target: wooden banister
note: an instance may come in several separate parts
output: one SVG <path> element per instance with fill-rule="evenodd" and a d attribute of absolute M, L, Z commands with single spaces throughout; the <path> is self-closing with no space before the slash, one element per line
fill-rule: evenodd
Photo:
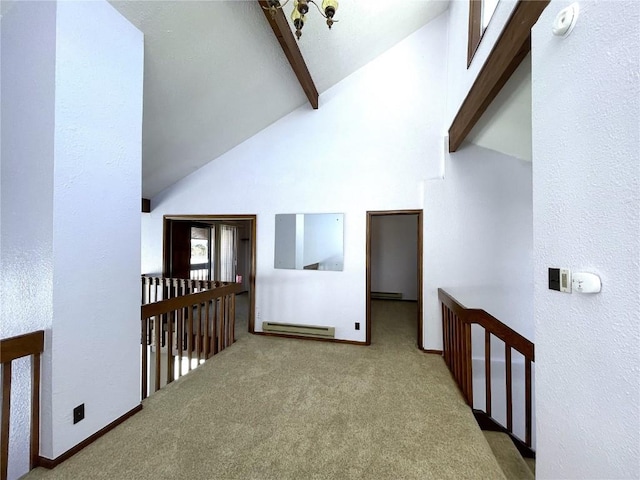
<path fill-rule="evenodd" d="M 141 310 L 141 315 L 145 318 L 171 312 L 179 309 L 188 307 L 199 303 L 203 303 L 210 300 L 227 295 L 239 293 L 242 291 L 241 284 L 232 283 L 195 293 L 174 297 L 149 304 L 142 305 Z"/>
<path fill-rule="evenodd" d="M 535 351 L 533 343 L 484 310 L 467 308 L 443 289 L 438 289 L 438 296 L 441 303 L 443 326 L 443 357 L 459 387 L 464 398 L 473 410 L 473 384 L 471 326 L 476 324 L 484 329 L 485 381 L 485 413 L 493 422 L 497 424 L 492 417 L 491 360 L 491 335 L 505 342 L 505 365 L 506 427 L 502 427 L 510 434 L 514 442 L 521 442 L 518 448 L 532 452 L 532 364 L 535 360 Z M 514 349 L 524 357 L 525 377 L 525 439 L 521 440 L 513 434 L 513 380 L 512 353 Z"/>
<path fill-rule="evenodd" d="M 148 372 L 150 348 L 155 348 L 153 391 L 160 389 L 162 381 L 162 352 L 166 351 L 166 375 L 165 379 L 167 384 L 183 374 L 182 358 L 188 361 L 187 372 L 192 369 L 192 360 L 204 361 L 222 350 L 235 341 L 233 332 L 235 323 L 235 294 L 242 292 L 242 284 L 185 279 L 142 277 L 143 300 L 153 298 L 165 298 L 141 306 L 142 377 L 141 382 L 142 399 L 146 398 L 149 392 Z M 177 368 L 174 364 L 176 357 L 180 359 Z M 149 288 L 156 288 L 156 294 L 151 293 Z"/>
<path fill-rule="evenodd" d="M 451 310 L 466 323 L 477 324 L 483 327 L 493 335 L 509 345 L 531 361 L 535 361 L 534 356 L 534 344 L 516 331 L 512 329 L 484 310 L 467 308 L 442 289 L 438 289 L 439 300 Z"/>
<path fill-rule="evenodd" d="M 221 285 L 222 282 L 196 279 L 187 279 L 146 275 L 145 275 L 141 275 L 142 291 L 141 301 L 143 305 L 160 301 L 166 299 L 193 293 L 214 288 Z"/>
<path fill-rule="evenodd" d="M 44 349 L 44 330 L 34 332 L 0 340 L 0 362 L 2 366 L 2 409 L 0 423 L 0 480 L 6 480 L 8 472 L 9 436 L 10 417 L 12 361 L 27 356 L 31 356 L 32 362 L 31 425 L 30 430 L 30 470 L 36 467 L 39 454 L 40 412 L 40 356 Z"/>

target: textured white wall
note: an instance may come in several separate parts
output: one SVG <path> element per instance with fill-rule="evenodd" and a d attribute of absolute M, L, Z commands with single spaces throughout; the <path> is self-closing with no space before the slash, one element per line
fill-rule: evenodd
<path fill-rule="evenodd" d="M 533 146 L 535 286 L 534 303 L 537 349 L 537 388 L 536 392 L 538 448 L 536 475 L 540 478 L 640 478 L 640 163 L 640 4 L 635 1 L 580 1 L 581 12 L 575 30 L 565 39 L 552 36 L 551 26 L 556 14 L 570 2 L 552 0 L 533 30 Z M 562 267 L 599 274 L 604 285 L 599 295 L 564 294 L 547 289 L 547 267 Z"/>
<path fill-rule="evenodd" d="M 143 37 L 106 2 L 15 2 L 2 19 L 2 170 L 2 337 L 43 328 L 47 331 L 43 364 L 41 456 L 55 458 L 139 403 L 139 329 L 135 320 L 139 314 L 140 210 Z M 28 469 L 28 369 L 24 362 L 18 365 L 13 408 L 10 477 L 15 479 Z M 85 402 L 85 420 L 74 426 L 71 419 L 73 407 Z"/>
<path fill-rule="evenodd" d="M 373 216 L 371 226 L 371 291 L 402 293 L 405 300 L 418 300 L 417 261 L 418 215 L 386 215 L 384 216 Z"/>
<path fill-rule="evenodd" d="M 2 94 L 1 117 L 1 171 L 0 202 L 2 206 L 0 249 L 0 337 L 4 338 L 40 329 L 50 330 L 52 321 L 53 271 L 53 225 L 52 221 L 55 63 L 56 35 L 55 31 L 56 13 L 55 3 L 43 2 L 16 2 L 2 17 L 1 48 L 1 82 Z M 13 372 L 9 478 L 17 478 L 28 470 L 30 403 L 30 362 L 25 359 L 15 363 Z M 51 418 L 51 363 L 50 335 L 48 335 L 42 374 L 42 443 L 51 442 L 51 429 L 46 427 Z"/>
<path fill-rule="evenodd" d="M 57 25 L 55 164 L 54 181 L 54 239 L 56 247 L 54 257 L 53 400 L 53 447 L 50 455 L 57 456 L 139 404 L 139 322 L 135 321 L 139 313 L 141 154 L 143 35 L 106 2 L 59 2 Z M 72 425 L 72 408 L 85 403 L 85 421 Z"/>
<path fill-rule="evenodd" d="M 320 110 L 312 111 L 304 107 L 294 112 L 173 186 L 153 199 L 154 211 L 143 219 L 144 271 L 157 271 L 161 268 L 162 246 L 162 214 L 257 214 L 257 272 L 256 287 L 257 329 L 266 320 L 336 326 L 337 338 L 365 341 L 365 330 L 355 331 L 354 322 L 364 322 L 365 312 L 366 210 L 422 208 L 422 181 L 438 168 L 438 159 L 442 144 L 446 59 L 442 52 L 446 50 L 446 16 L 445 14 L 322 95 Z M 274 236 L 275 214 L 290 212 L 319 213 L 344 213 L 344 270 L 340 272 L 274 270 Z"/>
<path fill-rule="evenodd" d="M 425 238 L 424 242 L 425 278 L 428 284 L 425 294 L 425 302 L 427 338 L 442 337 L 437 287 L 443 287 L 468 307 L 484 309 L 529 339 L 533 340 L 532 211 L 532 181 L 531 164 L 475 145 L 469 145 L 456 153 L 446 156 L 445 181 L 430 181 L 425 189 Z M 438 345 L 430 348 L 441 348 L 441 339 Z"/>

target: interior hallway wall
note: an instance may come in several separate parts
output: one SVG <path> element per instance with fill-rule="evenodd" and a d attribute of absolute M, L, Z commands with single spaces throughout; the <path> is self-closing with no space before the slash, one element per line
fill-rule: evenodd
<path fill-rule="evenodd" d="M 428 182 L 425 192 L 424 236 L 424 279 L 437 278 L 437 283 L 425 291 L 425 310 L 441 320 L 437 288 L 444 288 L 467 307 L 484 309 L 518 332 L 533 341 L 533 291 L 532 170 L 531 163 L 467 143 L 458 152 L 446 156 L 444 180 Z M 441 337 L 442 330 L 440 322 L 427 322 L 428 335 Z M 474 344 L 474 356 L 484 355 L 480 344 Z"/>
<path fill-rule="evenodd" d="M 371 218 L 371 291 L 376 292 L 384 292 L 401 293 L 404 300 L 418 300 L 418 215 L 376 215 Z"/>
<path fill-rule="evenodd" d="M 557 14 L 572 2 L 552 0 L 532 31 L 533 88 L 533 148 L 535 281 L 534 296 L 537 372 L 536 399 L 538 444 L 536 478 L 640 478 L 640 73 L 640 4 L 636 1 L 581 1 L 577 24 L 567 38 L 553 36 L 550 28 Z M 549 267 L 564 267 L 601 276 L 602 290 L 599 294 L 562 293 L 547 289 Z"/>
<path fill-rule="evenodd" d="M 0 337 L 4 338 L 42 329 L 50 330 L 53 318 L 53 218 L 51 205 L 53 198 L 53 179 L 55 95 L 56 7 L 55 2 L 21 2 L 5 12 L 1 20 L 1 84 L 2 94 L 1 117 L 1 173 L 0 202 L 2 206 L 0 249 Z M 25 358 L 13 364 L 8 478 L 17 478 L 28 470 L 29 432 L 31 406 L 30 397 L 30 360 Z M 51 422 L 50 417 L 52 396 L 51 365 L 51 335 L 46 340 L 42 363 L 41 404 L 43 415 L 42 441 L 51 443 Z M 39 32 L 35 36 L 26 32 Z"/>
<path fill-rule="evenodd" d="M 2 337 L 11 336 L 39 329 L 45 329 L 45 353 L 42 366 L 41 455 L 52 460 L 139 404 L 139 322 L 130 320 L 139 316 L 140 211 L 143 36 L 106 1 L 87 2 L 13 2 L 2 16 L 2 273 Z M 28 360 L 17 365 L 13 400 L 9 476 L 16 479 L 28 470 L 29 365 Z M 73 407 L 85 403 L 85 419 L 74 426 L 72 419 Z"/>

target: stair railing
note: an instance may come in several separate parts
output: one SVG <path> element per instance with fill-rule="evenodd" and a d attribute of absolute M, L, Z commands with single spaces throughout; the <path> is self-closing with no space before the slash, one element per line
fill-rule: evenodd
<path fill-rule="evenodd" d="M 192 370 L 192 360 L 196 360 L 198 364 L 223 350 L 235 341 L 235 294 L 242 292 L 242 285 L 234 283 L 203 282 L 211 288 L 189 293 L 142 305 L 141 310 L 141 329 L 142 359 L 141 398 L 146 398 L 149 393 L 148 369 L 149 365 L 149 354 L 153 351 L 155 355 L 154 391 L 161 389 L 162 353 L 166 352 L 166 385 L 183 374 L 182 360 L 186 359 L 188 363 L 187 372 Z M 203 281 L 176 279 L 159 279 L 173 288 L 177 285 L 185 291 L 200 290 Z M 175 359 L 179 359 L 177 371 L 174 365 Z"/>
<path fill-rule="evenodd" d="M 177 278 L 164 277 L 160 276 L 142 275 L 141 279 L 142 287 L 142 304 L 154 303 L 162 300 L 190 294 L 214 288 L 221 285 L 223 283 L 214 281 Z"/>
<path fill-rule="evenodd" d="M 533 343 L 482 309 L 471 309 L 467 308 L 442 289 L 438 289 L 438 296 L 442 306 L 443 332 L 443 357 L 459 387 L 465 400 L 470 407 L 474 409 L 472 357 L 471 325 L 478 325 L 484 329 L 485 383 L 485 412 L 492 422 L 506 430 L 512 438 L 522 443 L 519 447 L 532 448 L 532 364 L 535 360 Z M 505 348 L 506 406 L 506 428 L 492 418 L 491 363 L 491 336 L 495 336 L 504 342 Z M 524 357 L 525 375 L 525 440 L 518 438 L 513 432 L 513 405 L 512 350 L 519 352 Z"/>
<path fill-rule="evenodd" d="M 39 449 L 40 417 L 40 376 L 41 354 L 44 349 L 44 330 L 34 332 L 0 340 L 0 362 L 2 366 L 2 409 L 0 421 L 0 480 L 6 480 L 8 473 L 9 437 L 10 417 L 11 393 L 12 364 L 13 360 L 31 355 L 31 368 L 32 372 L 31 389 L 30 459 L 30 470 L 38 465 Z"/>

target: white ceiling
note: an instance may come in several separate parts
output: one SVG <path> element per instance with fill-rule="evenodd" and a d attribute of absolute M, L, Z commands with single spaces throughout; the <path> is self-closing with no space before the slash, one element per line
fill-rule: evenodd
<path fill-rule="evenodd" d="M 256 0 L 201 1 L 110 1 L 113 5 L 145 34 L 145 59 L 143 145 L 143 197 L 150 197 L 237 145 L 295 109 L 308 102 L 267 21 Z M 342 0 L 335 18 L 339 20 L 329 31 L 324 20 L 312 6 L 299 45 L 320 94 L 448 9 L 449 0 L 406 0 L 399 2 L 384 0 Z M 285 8 L 288 14 L 292 6 L 291 2 Z"/>

